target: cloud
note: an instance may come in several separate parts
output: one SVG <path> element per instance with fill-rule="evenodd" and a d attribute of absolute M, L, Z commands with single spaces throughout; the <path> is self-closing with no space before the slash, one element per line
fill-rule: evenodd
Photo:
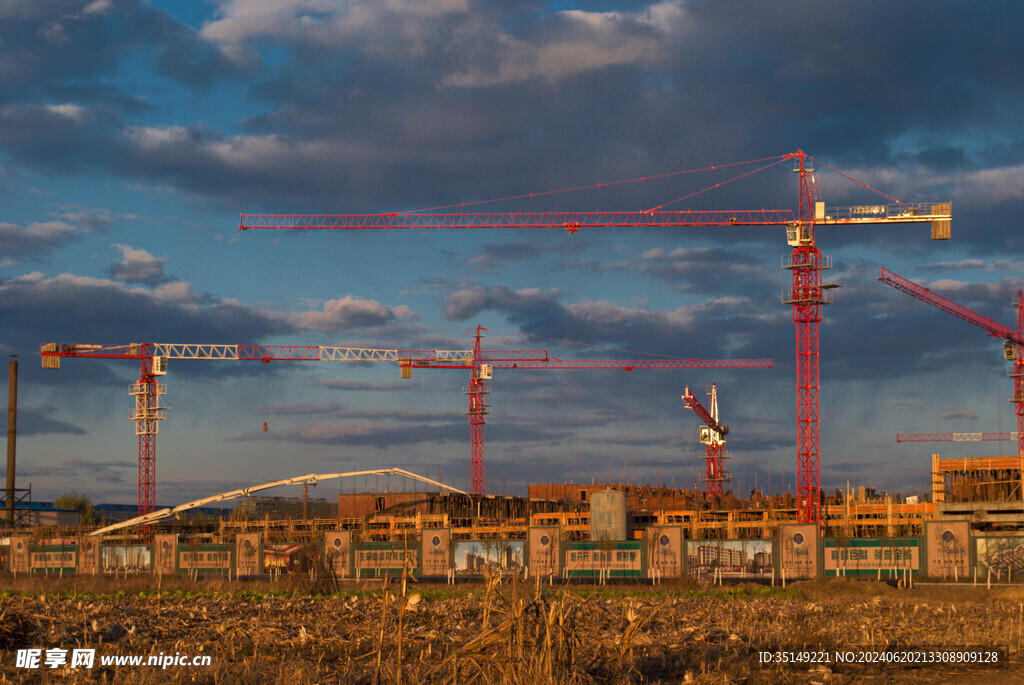
<path fill-rule="evenodd" d="M 48 254 L 72 242 L 79 240 L 81 232 L 74 226 L 68 223 L 57 221 L 33 223 L 23 226 L 0 222 L 0 252 L 3 256 L 0 264 L 5 263 L 9 264 L 27 258 L 37 258 Z"/>
<path fill-rule="evenodd" d="M 916 270 L 928 272 L 972 271 L 1004 272 L 1013 268 L 1014 262 L 1009 259 L 989 259 L 967 258 L 956 261 L 941 261 L 917 266 Z"/>
<path fill-rule="evenodd" d="M 245 61 L 253 58 L 253 46 L 265 40 L 286 44 L 304 44 L 316 52 L 343 49 L 365 50 L 374 53 L 385 53 L 389 50 L 399 50 L 400 55 L 424 54 L 427 45 L 435 45 L 455 32 L 451 25 L 460 26 L 472 18 L 468 0 L 436 0 L 432 2 L 421 2 L 414 0 L 394 0 L 383 3 L 370 0 L 355 0 L 343 3 L 312 3 L 307 0 L 290 0 L 269 4 L 255 0 L 232 0 L 221 4 L 215 20 L 205 24 L 200 35 L 207 40 L 220 45 L 237 59 Z"/>
<path fill-rule="evenodd" d="M 17 1 L 0 4 L 0 100 L 37 93 L 60 84 L 78 84 L 91 79 L 99 81 L 116 75 L 122 62 L 143 54 L 147 63 L 161 76 L 195 88 L 207 88 L 216 80 L 237 78 L 244 66 L 228 59 L 216 45 L 202 39 L 195 30 L 173 19 L 166 13 L 141 0 L 103 0 L 83 4 L 80 0 L 36 0 L 29 2 Z"/>
<path fill-rule="evenodd" d="M 400 427 L 393 424 L 370 421 L 329 421 L 280 430 L 246 432 L 229 440 L 246 441 L 265 440 L 304 444 L 339 445 L 385 447 L 401 445 L 455 441 L 464 441 L 466 429 L 463 425 L 452 423 L 445 425 L 423 425 Z"/>
<path fill-rule="evenodd" d="M 450 74 L 443 82 L 452 87 L 491 87 L 537 80 L 553 83 L 590 72 L 618 67 L 646 68 L 666 61 L 673 52 L 669 42 L 676 22 L 684 16 L 679 3 L 661 3 L 654 11 L 637 13 L 623 12 L 592 12 L 577 10 L 562 11 L 540 21 L 533 34 L 525 37 L 510 35 L 495 27 L 488 53 L 474 53 L 478 59 L 466 59 L 460 71 Z"/>
<path fill-rule="evenodd" d="M 944 413 L 941 418 L 945 421 L 957 421 L 962 420 L 973 421 L 977 421 L 979 417 L 978 417 L 977 412 L 972 409 L 964 409 L 962 410 L 957 410 Z"/>
<path fill-rule="evenodd" d="M 394 421 L 435 422 L 444 422 L 456 420 L 462 416 L 458 413 L 438 410 L 422 409 L 357 409 L 335 404 L 292 404 L 288 405 L 271 405 L 263 409 L 266 413 L 279 416 L 299 416 L 326 415 L 333 418 L 350 420 L 354 419 L 379 421 L 383 419 Z"/>
<path fill-rule="evenodd" d="M 139 0 L 5 4 L 0 34 L 0 148 L 19 163 L 57 175 L 95 168 L 220 200 L 389 211 L 397 196 L 410 207 L 506 196 L 519 183 L 529 192 L 678 168 L 690 161 L 745 159 L 753 141 L 771 140 L 774 147 L 829 152 L 829 162 L 864 169 L 870 182 L 895 173 L 908 191 L 959 189 L 964 201 L 1015 202 L 1021 198 L 1016 109 L 1024 83 L 1008 67 L 1022 50 L 1010 31 L 992 31 L 991 26 L 1014 26 L 1021 9 L 950 7 L 936 13 L 917 3 L 861 2 L 836 25 L 834 8 L 804 1 L 750 10 L 731 2 L 693 4 L 671 1 L 626 4 L 622 9 L 553 11 L 545 6 L 448 0 L 430 2 L 359 0 L 342 3 L 236 0 L 221 3 L 199 32 Z M 157 124 L 136 114 L 159 109 L 127 92 L 116 77 L 126 63 L 142 58 L 143 70 L 197 89 L 242 82 L 259 114 L 219 128 L 199 118 Z M 645 207 L 661 193 L 608 186 L 600 198 Z M 763 199 L 748 186 L 721 200 Z M 924 26 L 910 42 L 899 26 Z"/>
<path fill-rule="evenodd" d="M 184 281 L 177 280 L 164 282 L 157 286 L 153 291 L 153 295 L 157 300 L 168 303 L 189 304 L 195 304 L 210 299 L 195 292 L 192 284 Z"/>
<path fill-rule="evenodd" d="M 485 310 L 494 309 L 507 311 L 544 310 L 555 310 L 560 309 L 556 302 L 559 293 L 555 290 L 543 290 L 535 288 L 514 291 L 502 284 L 491 288 L 473 287 L 454 292 L 446 298 L 446 306 L 445 319 L 450 320 L 466 320 Z"/>
<path fill-rule="evenodd" d="M 662 281 L 673 290 L 682 293 L 739 293 L 762 292 L 776 288 L 778 283 L 778 275 L 775 269 L 770 270 L 763 265 L 763 258 L 747 259 L 743 250 L 725 248 L 681 247 L 668 250 L 659 247 L 649 249 L 617 266 L 620 269 L 627 269 L 632 273 L 651 276 Z"/>
<path fill-rule="evenodd" d="M 151 285 L 156 285 L 164 280 L 164 264 L 167 258 L 157 258 L 144 250 L 138 249 L 122 244 L 117 244 L 113 246 L 122 252 L 122 261 L 111 264 L 108 268 L 111 278 L 118 281 Z"/>
<path fill-rule="evenodd" d="M 19 323 L 16 328 L 8 329 L 3 341 L 14 349 L 37 349 L 42 342 L 67 340 L 71 334 L 80 338 L 74 342 L 103 342 L 128 343 L 144 337 L 154 341 L 232 341 L 245 342 L 295 330 L 282 316 L 229 299 L 212 299 L 199 303 L 160 296 L 160 292 L 115 281 L 67 274 L 49 277 L 37 272 L 0 281 L 0 316 Z"/>
<path fill-rule="evenodd" d="M 406 305 L 392 307 L 383 305 L 375 300 L 366 300 L 347 295 L 340 298 L 326 301 L 321 311 L 307 312 L 289 315 L 289 320 L 295 327 L 315 330 L 323 332 L 334 333 L 356 329 L 369 329 L 376 328 L 399 321 L 415 321 L 419 315 Z"/>
<path fill-rule="evenodd" d="M 110 483 L 132 482 L 129 474 L 137 469 L 137 462 L 125 461 L 93 461 L 78 459 L 73 459 L 62 462 L 35 466 L 30 463 L 17 465 L 17 474 L 19 478 L 33 477 L 65 483 L 75 483 L 79 489 L 84 484 L 95 482 Z"/>
<path fill-rule="evenodd" d="M 472 267 L 484 271 L 497 272 L 504 266 L 514 263 L 535 260 L 548 254 L 557 253 L 557 249 L 549 246 L 542 246 L 531 242 L 518 241 L 506 243 L 492 243 L 485 245 L 479 253 L 465 262 Z"/>
<path fill-rule="evenodd" d="M 317 382 L 317 386 L 333 389 L 356 392 L 365 391 L 387 391 L 403 389 L 407 389 L 411 387 L 418 387 L 419 383 L 407 380 L 379 383 L 374 383 L 342 379 L 325 379 Z"/>
<path fill-rule="evenodd" d="M 782 319 L 787 313 L 777 309 L 766 314 L 758 304 L 741 297 L 721 297 L 667 311 L 626 306 L 607 300 L 587 300 L 563 304 L 557 291 L 534 289 L 513 290 L 502 284 L 491 288 L 473 287 L 454 292 L 447 298 L 445 317 L 450 320 L 465 320 L 490 310 L 504 314 L 509 322 L 518 325 L 524 333 L 550 339 L 566 339 L 671 355 L 667 350 L 689 349 L 686 356 L 721 357 L 725 355 L 762 357 L 766 354 L 745 354 L 754 343 L 760 346 L 778 335 L 777 330 L 771 336 L 765 333 L 770 322 Z M 729 326 L 716 329 L 712 322 L 729 319 Z"/>
<path fill-rule="evenodd" d="M 84 233 L 106 232 L 117 219 L 137 219 L 135 215 L 116 213 L 108 209 L 98 208 L 88 209 L 75 205 L 66 205 L 59 208 L 56 214 L 61 218 L 80 226 Z"/>
<path fill-rule="evenodd" d="M 30 404 L 18 404 L 17 431 L 21 437 L 35 436 L 51 434 L 84 435 L 86 430 L 76 425 L 54 417 L 53 415 L 58 409 L 50 404 L 34 403 Z M 7 416 L 7 407 L 3 407 L 3 415 Z"/>

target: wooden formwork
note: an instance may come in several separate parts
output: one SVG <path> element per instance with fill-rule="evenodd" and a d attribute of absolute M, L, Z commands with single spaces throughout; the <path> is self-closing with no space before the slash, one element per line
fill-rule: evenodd
<path fill-rule="evenodd" d="M 933 501 L 937 503 L 958 502 L 1003 502 L 1024 501 L 1024 455 L 1012 456 L 956 458 L 940 458 L 938 454 L 932 454 Z"/>

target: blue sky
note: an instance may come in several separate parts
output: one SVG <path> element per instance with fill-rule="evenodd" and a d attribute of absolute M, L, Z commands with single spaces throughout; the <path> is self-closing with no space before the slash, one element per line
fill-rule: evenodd
<path fill-rule="evenodd" d="M 137 455 L 128 391 L 139 370 L 133 361 L 66 360 L 61 371 L 40 370 L 38 346 L 49 341 L 313 344 L 435 349 L 486 326 L 485 347 L 547 349 L 559 357 L 630 358 L 644 353 L 697 358 L 774 358 L 774 370 L 618 372 L 511 371 L 494 376 L 486 434 L 488 489 L 521 494 L 529 482 L 605 479 L 691 484 L 701 468 L 695 419 L 679 399 L 686 384 L 700 394 L 715 380 L 737 487 L 790 490 L 795 480 L 794 326 L 781 294 L 790 286 L 781 228 L 550 231 L 238 232 L 240 212 L 385 212 L 479 202 L 606 183 L 606 187 L 473 206 L 486 211 L 645 209 L 689 195 L 735 176 L 731 170 L 689 175 L 674 172 L 782 155 L 800 149 L 870 186 L 907 202 L 953 201 L 953 240 L 932 243 L 925 225 L 819 229 L 818 244 L 834 261 L 826 280 L 841 284 L 821 326 L 822 485 L 866 484 L 909 493 L 929 488 L 930 455 L 1012 454 L 1014 443 L 895 444 L 897 432 L 1016 430 L 1002 347 L 983 332 L 876 282 L 881 265 L 1011 326 L 1024 243 L 1015 220 L 1024 208 L 1024 139 L 1019 122 L 1024 82 L 1017 3 L 890 2 L 476 2 L 472 0 L 243 0 L 146 3 L 140 0 L 8 0 L 0 11 L 0 352 L 20 358 L 19 485 L 32 483 L 34 499 L 50 499 L 74 488 L 98 501 L 135 502 Z M 399 466 L 469 488 L 469 431 L 464 413 L 466 371 L 424 371 L 403 382 L 389 365 L 180 362 L 164 378 L 170 410 L 157 442 L 157 501 L 170 504 L 257 482 L 307 473 Z M 796 208 L 797 178 L 785 164 L 673 206 L 682 209 Z M 819 167 L 823 198 L 830 207 L 879 201 L 861 186 Z M 665 175 L 639 184 L 612 182 Z"/>

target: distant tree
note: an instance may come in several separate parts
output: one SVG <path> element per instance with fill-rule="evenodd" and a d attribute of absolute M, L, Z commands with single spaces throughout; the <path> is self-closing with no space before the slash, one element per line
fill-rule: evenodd
<path fill-rule="evenodd" d="M 87 496 L 78 494 L 77 491 L 72 491 L 57 498 L 54 502 L 55 508 L 75 510 L 81 513 L 80 525 L 84 526 L 92 526 L 98 524 L 98 519 L 92 502 Z"/>

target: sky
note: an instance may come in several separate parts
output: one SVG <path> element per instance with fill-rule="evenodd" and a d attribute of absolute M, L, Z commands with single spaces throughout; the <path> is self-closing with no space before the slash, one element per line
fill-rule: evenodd
<path fill-rule="evenodd" d="M 799 185 L 789 162 L 736 178 L 768 163 L 726 166 L 805 150 L 812 157 L 827 206 L 907 202 L 953 202 L 952 241 L 930 241 L 927 224 L 818 228 L 817 244 L 832 261 L 824 280 L 839 285 L 820 325 L 822 486 L 867 485 L 905 494 L 929 492 L 931 452 L 949 456 L 1013 454 L 1011 442 L 896 443 L 896 433 L 1014 431 L 1016 427 L 1002 346 L 984 332 L 877 282 L 882 266 L 1013 327 L 1024 243 L 1017 219 L 1024 209 L 1022 4 L 1009 2 L 601 1 L 583 3 L 448 0 L 5 0 L 0 12 L 0 354 L 19 359 L 18 484 L 43 501 L 74 490 L 98 502 L 134 503 L 137 495 L 137 442 L 129 415 L 138 362 L 66 358 L 59 371 L 40 369 L 39 346 L 47 342 L 130 343 L 310 344 L 410 349 L 469 348 L 475 326 L 486 327 L 485 349 L 543 349 L 560 358 L 772 358 L 774 369 L 619 371 L 497 371 L 490 387 L 486 435 L 487 490 L 499 494 L 525 494 L 528 483 L 618 481 L 692 487 L 702 470 L 697 420 L 679 398 L 688 385 L 699 398 L 716 382 L 735 490 L 794 491 L 796 476 L 795 330 L 783 293 L 791 286 L 782 227 L 648 229 L 409 231 L 238 231 L 240 213 L 375 213 L 444 208 L 438 211 L 638 210 L 666 205 L 674 209 L 796 209 Z M 289 476 L 398 466 L 468 490 L 470 471 L 464 370 L 419 370 L 407 381 L 390 364 L 174 361 L 165 377 L 167 414 L 157 440 L 157 503 L 162 506 Z M 340 489 L 404 489 L 398 478 L 322 483 L 311 495 L 331 499 Z"/>

